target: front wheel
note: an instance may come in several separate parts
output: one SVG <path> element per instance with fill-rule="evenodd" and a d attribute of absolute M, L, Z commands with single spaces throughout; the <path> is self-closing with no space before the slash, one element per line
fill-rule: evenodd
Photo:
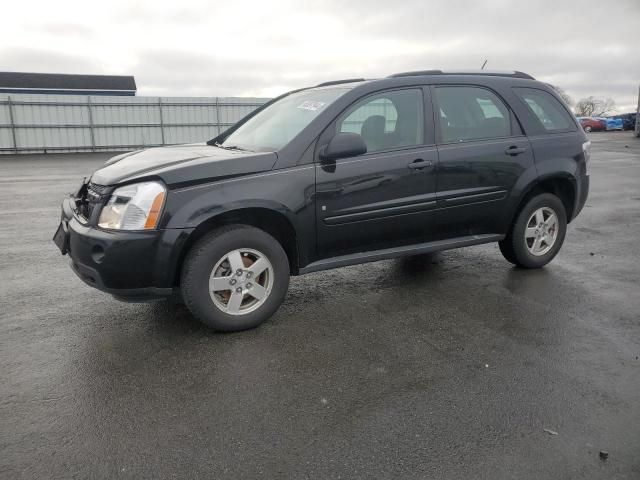
<path fill-rule="evenodd" d="M 499 244 L 500 249 L 507 261 L 524 268 L 540 268 L 547 264 L 556 256 L 562 245 L 565 237 L 567 225 L 566 212 L 562 201 L 553 194 L 545 193 L 531 198 L 520 211 L 509 233 Z"/>
<path fill-rule="evenodd" d="M 269 234 L 257 228 L 243 225 L 231 225 L 215 230 L 197 242 L 189 252 L 183 265 L 181 277 L 181 290 L 185 303 L 194 316 L 204 323 L 220 331 L 238 331 L 256 327 L 270 317 L 278 309 L 286 294 L 289 282 L 289 265 L 287 256 L 280 244 Z"/>

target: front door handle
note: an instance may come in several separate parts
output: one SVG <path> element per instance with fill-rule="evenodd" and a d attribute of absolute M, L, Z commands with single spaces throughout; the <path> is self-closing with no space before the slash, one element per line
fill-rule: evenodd
<path fill-rule="evenodd" d="M 505 154 L 512 156 L 515 156 L 526 152 L 527 149 L 523 147 L 511 146 L 505 150 Z"/>
<path fill-rule="evenodd" d="M 433 162 L 430 160 L 416 159 L 416 160 L 408 165 L 408 168 L 413 169 L 422 169 L 427 168 L 433 166 Z"/>

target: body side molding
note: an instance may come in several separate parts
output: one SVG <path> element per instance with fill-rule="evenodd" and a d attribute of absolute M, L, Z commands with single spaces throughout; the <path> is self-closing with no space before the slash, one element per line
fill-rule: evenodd
<path fill-rule="evenodd" d="M 428 253 L 469 246 L 500 241 L 504 238 L 504 235 L 496 234 L 485 234 L 481 235 L 472 235 L 446 240 L 441 240 L 372 251 L 355 253 L 341 256 L 324 259 L 314 262 L 300 269 L 298 273 L 303 274 L 358 264 L 412 255 Z"/>

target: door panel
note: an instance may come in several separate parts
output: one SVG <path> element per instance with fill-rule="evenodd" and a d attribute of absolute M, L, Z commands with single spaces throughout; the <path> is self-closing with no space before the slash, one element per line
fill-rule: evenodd
<path fill-rule="evenodd" d="M 329 165 L 316 164 L 316 203 L 319 258 L 428 240 L 433 231 L 436 202 L 436 184 L 435 169 L 438 158 L 436 146 L 428 146 L 399 151 L 366 155 L 350 159 L 343 159 Z M 423 161 L 425 166 L 421 168 L 410 167 L 417 160 Z"/>
<path fill-rule="evenodd" d="M 514 115 L 503 100 L 493 90 L 478 86 L 445 85 L 432 88 L 434 103 L 438 141 L 439 161 L 437 172 L 438 213 L 437 222 L 440 235 L 445 238 L 477 234 L 502 233 L 499 211 L 505 207 L 512 189 L 525 170 L 533 165 L 533 153 L 528 139 L 523 135 Z"/>
<path fill-rule="evenodd" d="M 336 132 L 351 132 L 361 135 L 369 153 L 355 157 L 341 159 L 328 163 L 316 158 L 316 209 L 318 257 L 322 258 L 418 242 L 428 238 L 433 230 L 434 210 L 436 206 L 436 182 L 435 171 L 439 157 L 434 142 L 434 131 L 428 89 L 422 85 L 373 93 L 357 100 L 328 127 L 319 139 L 320 148 L 330 140 Z"/>
<path fill-rule="evenodd" d="M 477 141 L 439 146 L 438 183 L 438 205 L 441 209 L 438 214 L 438 226 L 442 236 L 451 237 L 475 234 L 500 233 L 500 210 L 504 208 L 509 194 L 519 178 L 533 163 L 532 149 L 526 137 L 509 138 L 509 139 Z M 504 153 L 513 147 L 525 150 L 515 155 Z"/>

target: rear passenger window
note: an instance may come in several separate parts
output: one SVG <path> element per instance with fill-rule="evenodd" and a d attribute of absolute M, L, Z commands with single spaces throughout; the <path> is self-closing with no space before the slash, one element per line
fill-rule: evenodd
<path fill-rule="evenodd" d="M 357 133 L 361 135 L 367 147 L 367 153 L 419 145 L 423 144 L 424 138 L 423 98 L 421 89 L 405 89 L 386 92 L 370 96 L 355 103 L 337 122 L 337 131 Z"/>
<path fill-rule="evenodd" d="M 507 137 L 512 135 L 511 120 L 510 112 L 504 103 L 492 92 L 484 88 L 461 86 L 435 87 L 435 97 L 439 111 L 439 118 L 441 137 L 442 142 L 455 142 L 478 139 Z"/>
<path fill-rule="evenodd" d="M 524 102 L 532 113 L 537 117 L 544 129 L 551 132 L 556 131 L 576 130 L 575 124 L 567 111 L 557 99 L 549 93 L 542 90 L 518 87 L 514 89 L 516 93 Z"/>

